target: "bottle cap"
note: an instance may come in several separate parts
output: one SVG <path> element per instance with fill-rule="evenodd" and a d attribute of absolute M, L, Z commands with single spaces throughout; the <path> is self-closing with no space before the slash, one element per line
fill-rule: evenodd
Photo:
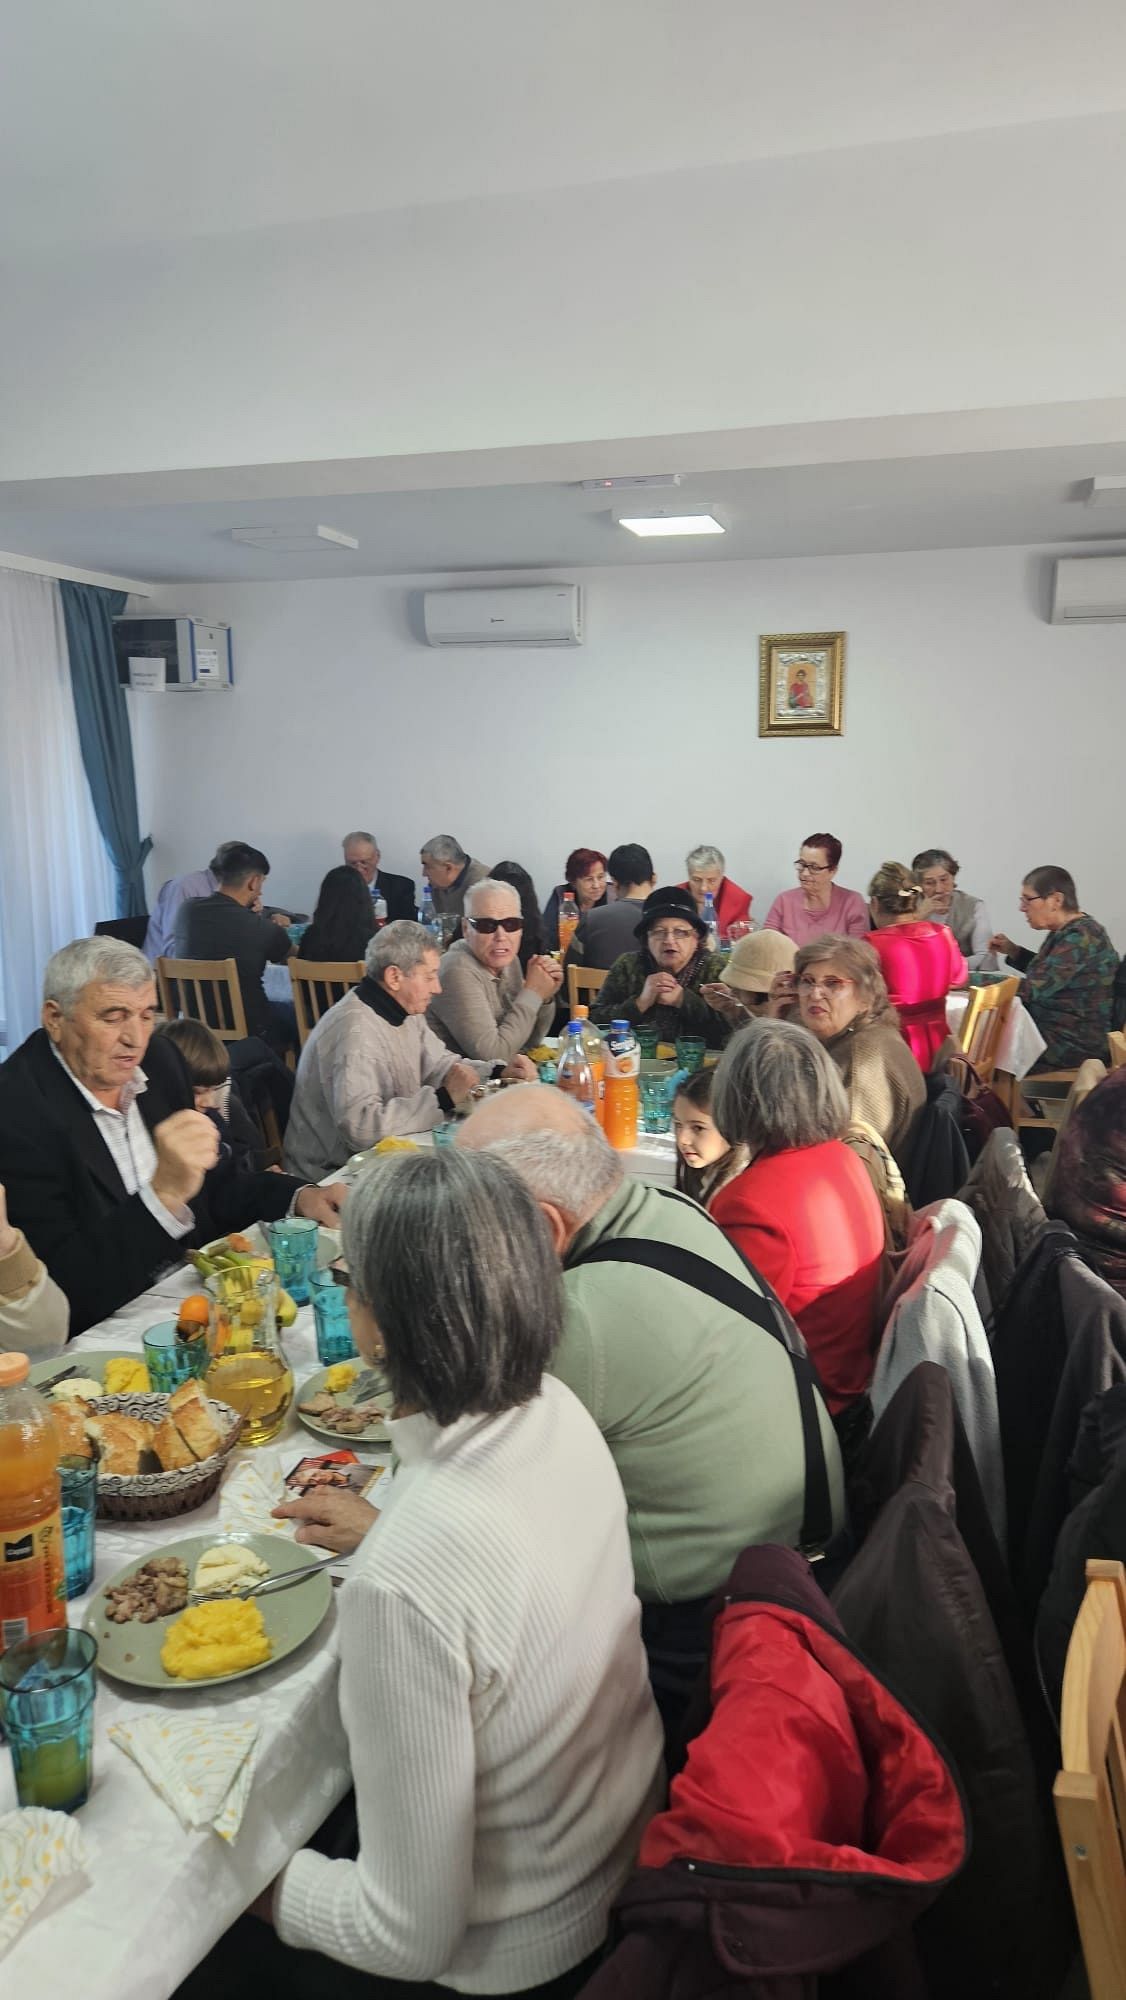
<path fill-rule="evenodd" d="M 16 1386 L 27 1379 L 30 1367 L 29 1356 L 19 1352 L 0 1353 L 0 1388 Z"/>
<path fill-rule="evenodd" d="M 619 1030 L 623 1032 L 629 1032 L 630 1025 L 627 1020 L 616 1020 L 612 1021 L 611 1026 L 612 1030 Z"/>
<path fill-rule="evenodd" d="M 572 1019 L 582 1021 L 589 1019 L 589 1008 L 585 1005 L 576 1005 L 572 1011 Z"/>
<path fill-rule="evenodd" d="M 580 1034 L 582 1030 L 582 1024 L 581 1020 L 570 1020 L 566 1025 L 568 1035 L 574 1036 Z"/>

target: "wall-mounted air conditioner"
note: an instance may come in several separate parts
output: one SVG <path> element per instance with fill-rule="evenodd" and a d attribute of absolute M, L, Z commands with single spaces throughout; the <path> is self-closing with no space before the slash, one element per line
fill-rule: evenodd
<path fill-rule="evenodd" d="M 580 586 L 569 583 L 530 586 L 435 591 L 423 593 L 423 621 L 426 640 L 432 646 L 576 646 L 582 643 L 582 607 Z"/>
<path fill-rule="evenodd" d="M 1051 608 L 1051 622 L 1059 624 L 1077 624 L 1126 620 L 1126 556 L 1095 556 L 1091 557 L 1062 557 L 1055 561 Z"/>
<path fill-rule="evenodd" d="M 120 685 L 153 691 L 200 691 L 214 688 L 229 689 L 232 684 L 231 632 L 227 624 L 206 624 L 191 617 L 123 616 L 114 619 L 115 654 Z"/>

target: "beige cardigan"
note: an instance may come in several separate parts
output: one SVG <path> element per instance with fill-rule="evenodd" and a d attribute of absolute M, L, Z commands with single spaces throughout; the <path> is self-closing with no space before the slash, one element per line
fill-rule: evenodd
<path fill-rule="evenodd" d="M 508 1063 L 516 1054 L 548 1034 L 557 1003 L 554 997 L 544 1002 L 526 986 L 519 962 L 515 959 L 499 976 L 477 961 L 467 940 L 455 942 L 440 962 L 441 992 L 431 1003 L 427 1018 L 447 1046 L 474 1059 Z"/>
<path fill-rule="evenodd" d="M 25 1352 L 33 1357 L 50 1354 L 62 1348 L 67 1338 L 70 1307 L 66 1297 L 35 1255 L 22 1232 L 17 1230 L 15 1246 L 0 1260 L 0 1351 Z"/>
<path fill-rule="evenodd" d="M 852 1119 L 868 1122 L 885 1142 L 901 1167 L 909 1157 L 917 1119 L 926 1101 L 926 1085 L 920 1068 L 896 1026 L 875 1021 L 847 1030 L 824 1044 L 839 1069 L 849 1094 Z"/>

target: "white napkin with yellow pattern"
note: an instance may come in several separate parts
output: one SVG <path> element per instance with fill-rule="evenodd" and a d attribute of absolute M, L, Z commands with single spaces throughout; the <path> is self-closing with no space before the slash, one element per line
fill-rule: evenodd
<path fill-rule="evenodd" d="M 0 1815 L 0 1955 L 6 1951 L 49 1890 L 53 1882 L 83 1870 L 86 1862 L 86 1846 L 76 1819 L 64 1813 L 38 1808 L 25 1808 Z"/>
<path fill-rule="evenodd" d="M 233 1841 L 241 1824 L 256 1767 L 260 1724 L 252 1720 L 228 1720 L 205 1714 L 177 1717 L 154 1711 L 141 1713 L 134 1722 L 113 1724 L 107 1734 L 139 1767 L 157 1792 L 173 1810 L 186 1832 L 210 1827 L 225 1840 Z"/>
<path fill-rule="evenodd" d="M 220 1495 L 219 1522 L 224 1534 L 260 1533 L 294 1537 L 299 1523 L 293 1520 L 281 1520 L 273 1518 L 272 1509 L 288 1497 L 280 1454 L 276 1449 L 266 1448 L 255 1458 L 247 1457 L 231 1465 L 224 1479 Z"/>

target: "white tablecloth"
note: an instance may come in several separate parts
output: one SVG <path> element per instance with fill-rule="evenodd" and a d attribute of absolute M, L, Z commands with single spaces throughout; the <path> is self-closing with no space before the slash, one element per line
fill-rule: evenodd
<path fill-rule="evenodd" d="M 1020 1079 L 1027 1074 L 1048 1046 L 1018 996 L 1013 1000 L 995 1057 L 995 1068 Z M 952 1035 L 958 1041 L 969 998 L 968 993 L 957 991 L 947 995 L 946 1009 L 947 1019 Z"/>
<path fill-rule="evenodd" d="M 676 1154 L 675 1143 L 671 1133 L 658 1135 L 639 1133 L 637 1148 L 619 1153 L 625 1172 L 632 1177 L 659 1186 L 674 1187 L 676 1173 Z M 409 1134 L 412 1143 L 421 1146 L 433 1145 L 433 1132 Z"/>
<path fill-rule="evenodd" d="M 83 2000 L 166 2000 L 224 1931 L 308 1839 L 349 1787 L 347 1748 L 337 1703 L 336 1606 L 297 1655 L 229 1688 L 161 1695 L 98 1677 L 94 1789 L 78 1817 L 90 1854 L 89 1872 L 52 1891 L 0 1964 L 0 1992 L 80 1992 Z M 186 1834 L 136 1766 L 106 1738 L 109 1724 L 155 1706 L 181 1712 L 252 1716 L 262 1723 L 259 1760 L 244 1821 L 233 1845 L 210 1831 Z M 205 1533 L 218 1522 L 219 1496 L 176 1521 L 98 1525 L 95 1592 L 126 1562 L 178 1537 Z M 169 1303 L 200 1287 L 197 1275 L 186 1267 L 106 1322 L 69 1344 L 66 1356 L 94 1347 L 140 1351 L 143 1330 L 169 1315 Z M 312 1311 L 305 1307 L 283 1341 L 299 1384 L 317 1368 Z M 291 1412 L 278 1446 L 232 1453 L 232 1463 L 276 1448 L 286 1469 L 306 1452 L 328 1450 L 300 1426 Z M 17 1804 L 10 1757 L 0 1750 L 0 1814 Z M 70 1604 L 70 1623 L 80 1624 L 87 1599 Z"/>

